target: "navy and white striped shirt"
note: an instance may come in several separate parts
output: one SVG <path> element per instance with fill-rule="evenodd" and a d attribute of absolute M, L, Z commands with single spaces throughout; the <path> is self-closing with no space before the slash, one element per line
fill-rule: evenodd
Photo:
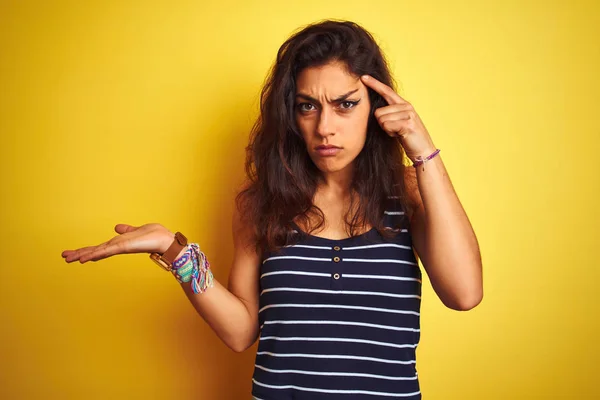
<path fill-rule="evenodd" d="M 399 230 L 395 238 L 385 240 L 374 228 L 364 234 L 340 240 L 329 239 L 306 234 L 296 226 L 300 239 L 297 244 L 284 247 L 280 252 L 265 254 L 261 264 L 259 321 L 261 329 L 253 377 L 252 396 L 259 400 L 345 400 L 394 398 L 421 399 L 415 356 L 420 337 L 421 272 L 414 254 L 407 219 L 395 199 L 385 214 L 385 226 Z"/>

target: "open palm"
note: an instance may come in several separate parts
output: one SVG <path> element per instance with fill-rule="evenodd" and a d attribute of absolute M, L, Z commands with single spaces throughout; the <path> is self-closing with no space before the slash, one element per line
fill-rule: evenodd
<path fill-rule="evenodd" d="M 89 246 L 73 250 L 66 250 L 62 252 L 62 257 L 69 263 L 79 260 L 81 264 L 88 261 L 96 261 L 120 254 L 137 253 L 150 253 L 154 252 L 163 253 L 166 251 L 173 239 L 174 234 L 162 225 L 157 223 L 149 223 L 138 227 L 125 224 L 117 224 L 114 229 L 119 235 L 112 238 L 106 242 L 93 246 Z"/>

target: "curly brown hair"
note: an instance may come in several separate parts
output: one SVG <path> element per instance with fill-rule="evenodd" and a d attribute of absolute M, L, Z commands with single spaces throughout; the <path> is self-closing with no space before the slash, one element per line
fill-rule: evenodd
<path fill-rule="evenodd" d="M 273 251 L 290 242 L 290 232 L 293 228 L 292 222 L 296 217 L 308 226 L 312 215 L 318 222 L 308 233 L 322 226 L 325 219 L 323 211 L 312 203 L 320 172 L 308 155 L 304 141 L 295 121 L 294 108 L 297 75 L 305 68 L 322 66 L 331 62 L 341 62 L 347 67 L 347 71 L 357 77 L 367 73 L 392 88 L 396 86 L 382 51 L 371 34 L 357 23 L 330 19 L 308 25 L 290 36 L 279 49 L 276 60 L 269 72 L 260 96 L 260 114 L 252 129 L 246 152 L 245 168 L 247 180 L 235 199 L 239 214 L 254 230 L 256 250 L 260 252 Z M 348 234 L 352 236 L 368 223 L 385 237 L 394 236 L 393 232 L 384 228 L 384 211 L 390 198 L 398 199 L 405 212 L 411 201 L 406 194 L 404 152 L 399 140 L 386 134 L 379 125 L 374 115 L 376 109 L 388 104 L 377 92 L 369 89 L 370 109 L 365 146 L 356 158 L 351 190 L 357 196 L 351 196 L 350 210 L 345 217 Z"/>

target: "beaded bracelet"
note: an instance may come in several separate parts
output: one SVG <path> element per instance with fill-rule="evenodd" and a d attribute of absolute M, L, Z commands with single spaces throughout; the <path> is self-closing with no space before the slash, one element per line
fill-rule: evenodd
<path fill-rule="evenodd" d="M 441 150 L 440 149 L 436 149 L 433 153 L 428 156 L 424 158 L 422 156 L 418 156 L 417 155 L 416 160 L 413 164 L 413 167 L 417 167 L 423 164 L 423 171 L 424 169 L 424 164 L 429 161 L 435 157 L 439 154 Z"/>
<path fill-rule="evenodd" d="M 205 254 L 200 249 L 199 245 L 195 243 L 189 243 L 184 254 L 174 261 L 172 271 L 178 282 L 183 283 L 192 282 L 192 289 L 195 294 L 204 293 L 210 287 L 214 287 L 214 277 L 210 268 L 210 264 Z"/>

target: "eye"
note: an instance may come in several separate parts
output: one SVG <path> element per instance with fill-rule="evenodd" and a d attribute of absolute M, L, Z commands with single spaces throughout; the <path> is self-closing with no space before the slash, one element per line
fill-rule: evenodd
<path fill-rule="evenodd" d="M 349 110 L 355 107 L 358 103 L 358 101 L 344 101 L 340 103 L 340 108 L 344 110 Z"/>
<path fill-rule="evenodd" d="M 301 103 L 297 105 L 298 110 L 301 112 L 306 112 L 311 111 L 313 110 L 307 107 L 315 107 L 311 104 L 309 103 Z"/>

